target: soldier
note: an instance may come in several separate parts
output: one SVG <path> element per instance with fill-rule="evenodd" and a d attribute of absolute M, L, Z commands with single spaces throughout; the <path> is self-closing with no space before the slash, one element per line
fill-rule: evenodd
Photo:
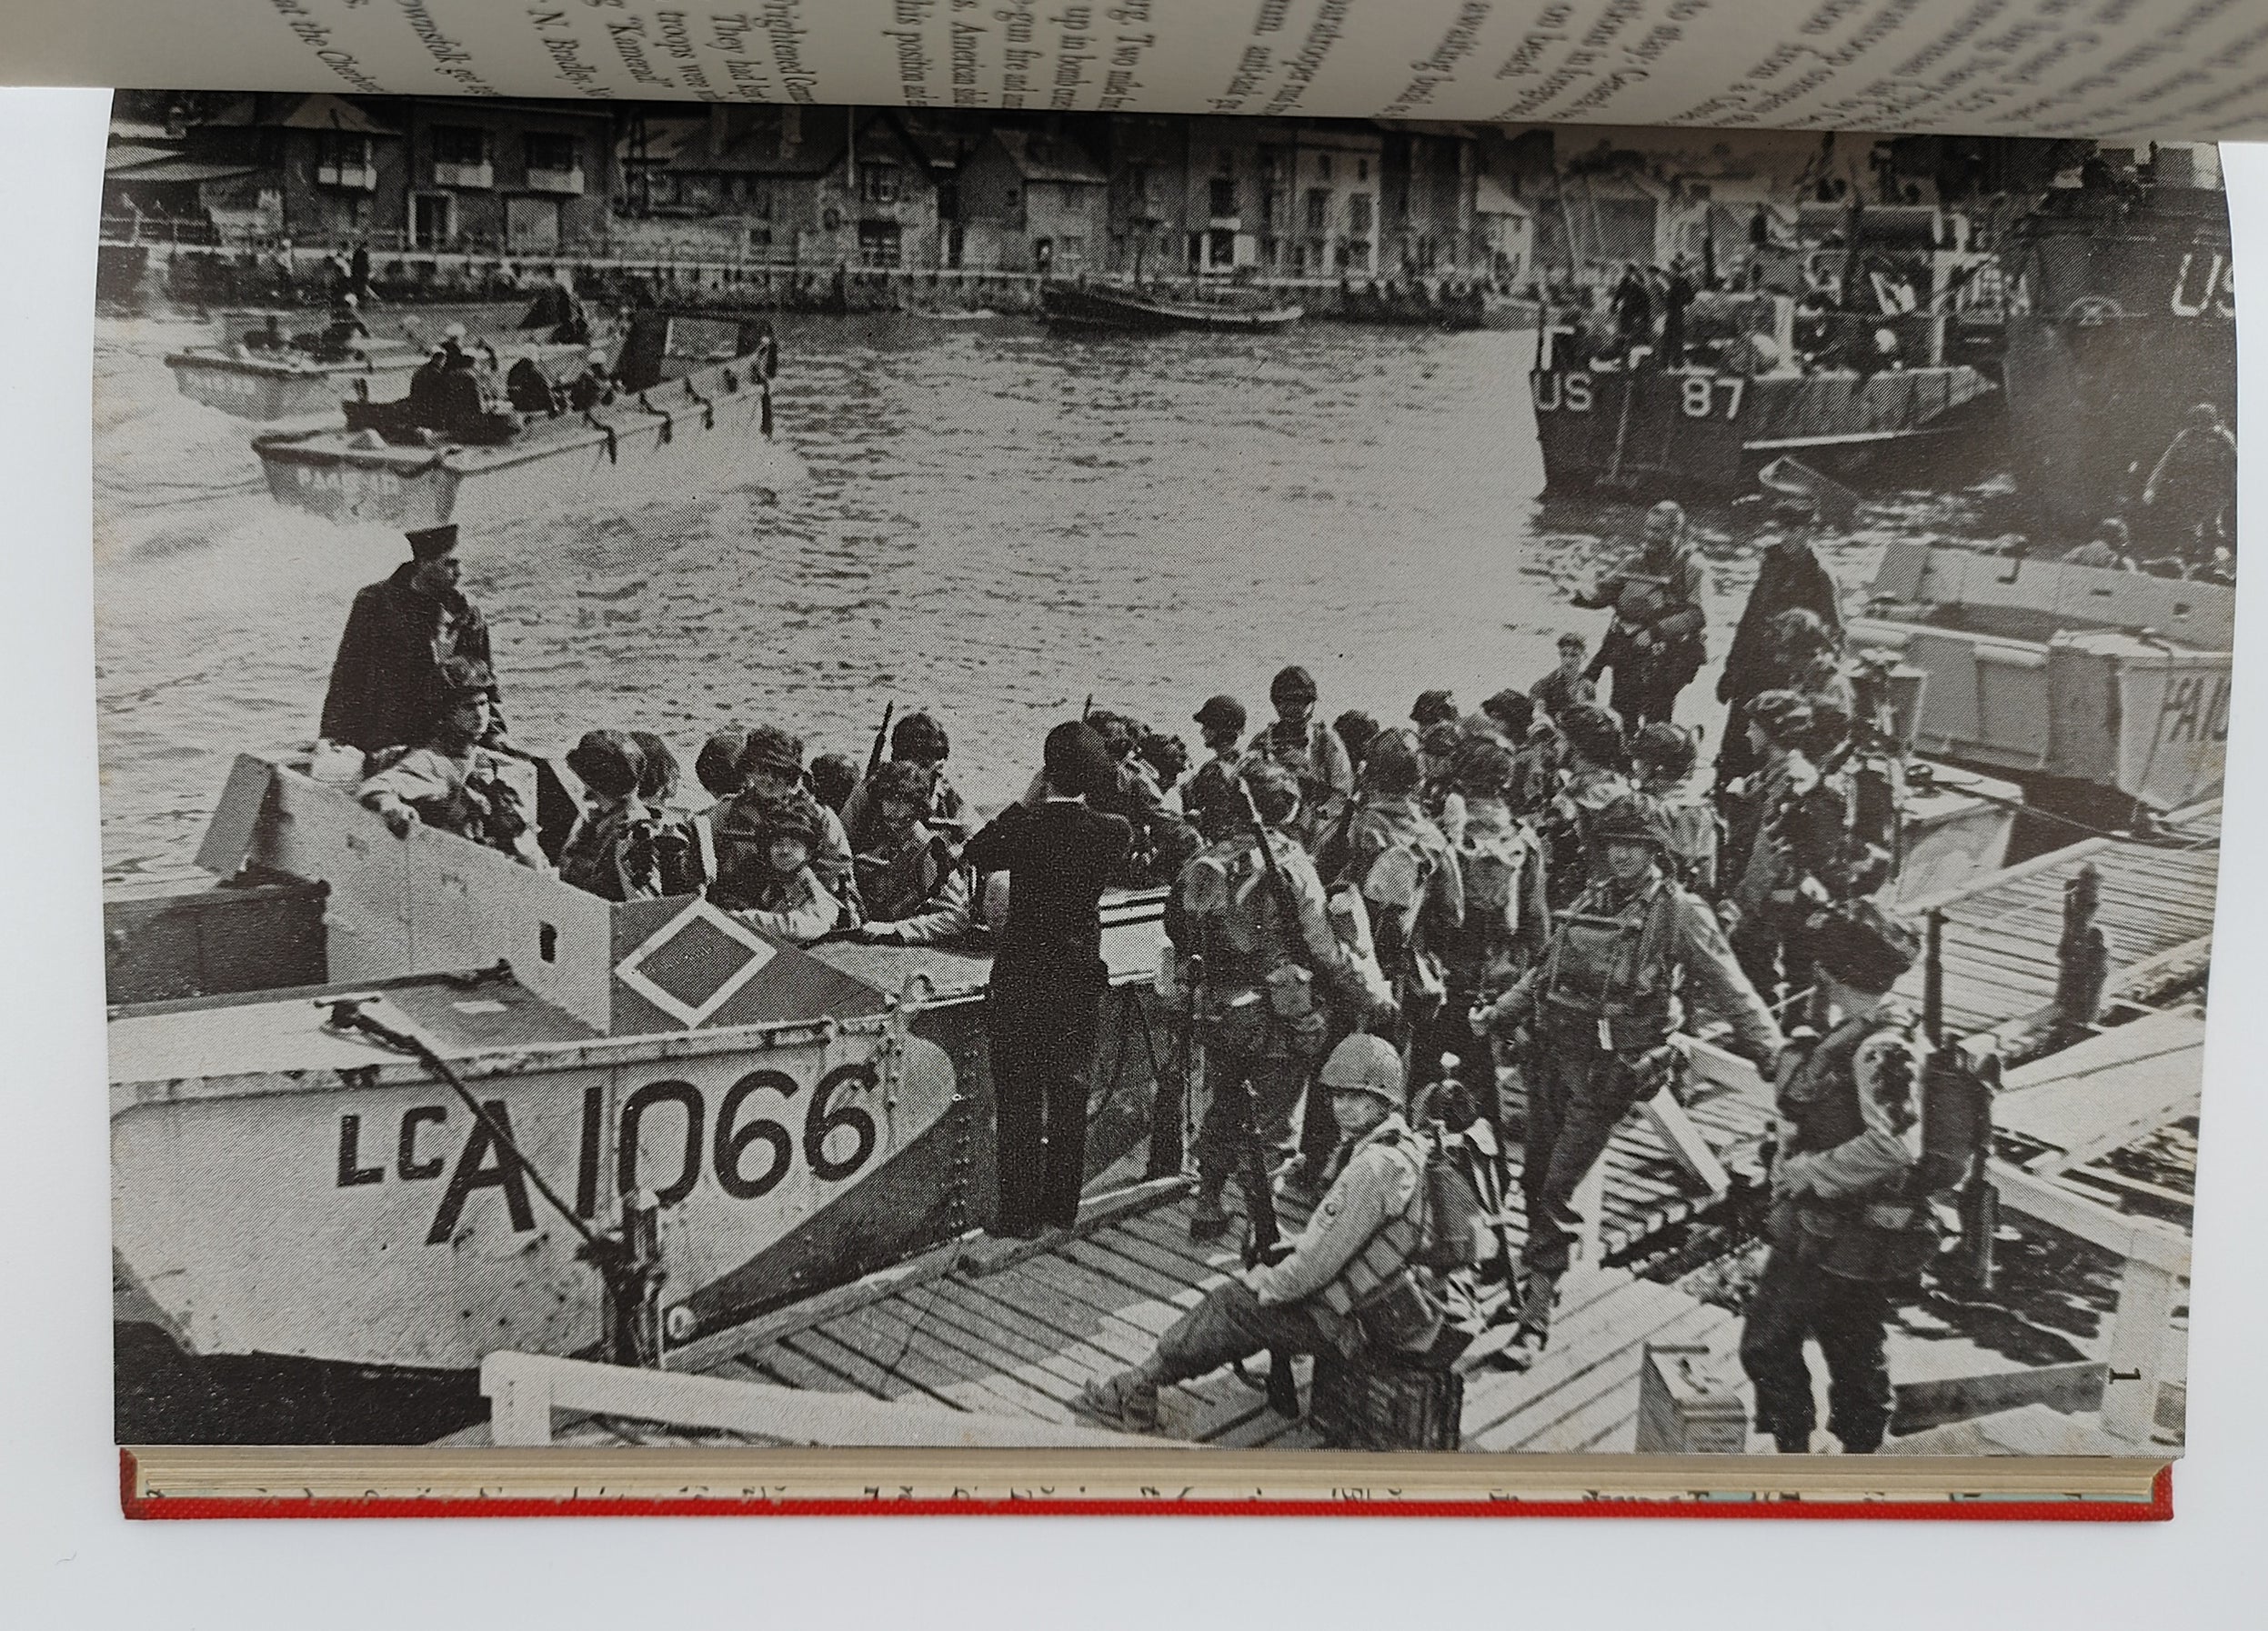
<path fill-rule="evenodd" d="M 1422 735 L 1430 727 L 1441 724 L 1455 724 L 1460 715 L 1450 691 L 1435 689 L 1422 692 L 1417 698 L 1410 712 L 1411 726 Z"/>
<path fill-rule="evenodd" d="M 1292 1116 L 1313 1063 L 1322 1056 L 1326 1036 L 1325 994 L 1358 1016 L 1370 1006 L 1363 982 L 1330 923 L 1322 884 L 1304 850 L 1284 830 L 1298 816 L 1298 783 L 1284 766 L 1264 762 L 1249 766 L 1233 797 L 1250 796 L 1250 812 L 1186 866 L 1169 900 L 1165 925 L 1177 953 L 1176 984 L 1191 996 L 1192 1016 L 1204 1054 L 1208 1102 L 1195 1148 L 1200 1186 L 1188 1229 L 1192 1241 L 1219 1238 L 1229 1227 L 1222 1195 L 1230 1177 L 1239 1177 L 1248 1215 L 1273 1205 L 1266 1176 L 1290 1147 Z M 1250 814 L 1265 825 L 1271 864 L 1261 856 Z"/>
<path fill-rule="evenodd" d="M 1739 1355 L 1755 1392 L 1755 1425 L 1783 1453 L 1807 1453 L 1815 1419 L 1813 1386 L 1803 1349 L 1816 1340 L 1829 1374 L 1829 1427 L 1848 1454 L 1877 1451 L 1890 1418 L 1893 1394 L 1884 1357 L 1884 1331 L 1892 1287 L 1914 1278 L 1936 1245 L 1925 1196 L 1912 1193 L 1922 1153 L 1919 1095 L 1922 1061 L 1902 1018 L 1887 1004 L 1885 996 L 1916 959 L 1915 937 L 1868 904 L 1826 918 L 1812 934 L 1810 951 L 1839 1020 L 1835 1027 L 1781 1063 L 1776 1097 L 1782 1132 L 1771 1175 L 1771 1248 L 1749 1306 Z"/>
<path fill-rule="evenodd" d="M 1209 843 L 1234 828 L 1239 812 L 1229 801 L 1235 800 L 1238 768 L 1242 756 L 1241 741 L 1248 718 L 1244 706 L 1231 695 L 1217 695 L 1208 698 L 1192 717 L 1199 728 L 1202 744 L 1212 755 L 1197 771 L 1181 790 L 1180 800 L 1184 815 Z"/>
<path fill-rule="evenodd" d="M 1790 608 L 1772 620 L 1772 640 L 1784 686 L 1801 695 L 1811 708 L 1814 724 L 1807 748 L 1816 763 L 1824 764 L 1839 751 L 1848 735 L 1856 710 L 1853 690 L 1841 661 L 1839 639 L 1815 614 L 1806 608 Z"/>
<path fill-rule="evenodd" d="M 1839 791 L 1827 785 L 1805 751 L 1815 725 L 1809 705 L 1791 691 L 1773 691 L 1757 697 L 1748 711 L 1748 729 L 1761 761 L 1758 769 L 1731 790 L 1726 916 L 1731 926 L 1731 943 L 1751 985 L 1775 1010 L 1801 979 L 1790 936 L 1806 916 L 1833 899 L 1824 877 L 1840 858 L 1844 807 Z"/>
<path fill-rule="evenodd" d="M 822 886 L 846 907 L 845 927 L 854 926 L 861 915 L 852 851 L 842 819 L 817 801 L 805 785 L 803 739 L 774 725 L 758 725 L 749 730 L 738 768 L 747 789 L 738 801 L 758 805 L 808 802 L 815 834 L 809 865 Z M 735 864 L 726 852 L 753 835 L 759 836 L 762 822 L 750 814 L 718 822 L 716 832 L 720 870 Z"/>
<path fill-rule="evenodd" d="M 618 902 L 658 898 L 667 893 L 660 877 L 655 839 L 657 824 L 652 809 L 640 795 L 645 759 L 642 745 L 627 734 L 610 730 L 591 730 L 565 755 L 567 767 L 584 785 L 585 806 L 558 857 L 560 879 L 607 900 Z"/>
<path fill-rule="evenodd" d="M 1420 1033 L 1412 1052 L 1413 1079 L 1420 1086 L 1438 1078 L 1441 1054 L 1465 1051 L 1466 1016 L 1500 996 L 1544 951 L 1550 930 L 1543 849 L 1530 825 L 1512 814 L 1506 795 L 1515 768 L 1513 755 L 1496 741 L 1477 741 L 1465 745 L 1455 772 L 1466 817 L 1454 845 L 1465 904 L 1462 922 L 1438 936 L 1447 995 L 1434 1019 Z"/>
<path fill-rule="evenodd" d="M 1114 786 L 1091 801 L 1095 809 L 1125 817 L 1133 831 L 1133 842 L 1113 883 L 1129 887 L 1149 886 L 1173 879 L 1202 844 L 1198 836 L 1166 803 L 1153 771 L 1138 751 L 1148 730 L 1137 720 L 1097 708 L 1091 711 L 1088 721 L 1100 737 L 1115 768 Z"/>
<path fill-rule="evenodd" d="M 1420 1018 L 1439 1005 L 1445 989 L 1436 940 L 1462 923 L 1465 899 L 1456 853 L 1417 799 L 1422 778 L 1418 755 L 1405 733 L 1381 732 L 1366 757 L 1359 799 L 1339 843 L 1318 856 L 1319 869 L 1360 893 L 1368 906 L 1378 958 L 1404 1018 Z"/>
<path fill-rule="evenodd" d="M 1456 765 L 1468 739 L 1456 721 L 1439 721 L 1423 728 L 1419 744 L 1421 775 L 1420 802 L 1426 814 L 1435 821 L 1451 846 L 1455 846 L 1465 817 L 1464 804 L 1459 789 Z"/>
<path fill-rule="evenodd" d="M 1539 822 L 1552 879 L 1552 906 L 1555 910 L 1572 901 L 1597 875 L 1601 855 L 1591 829 L 1599 813 L 1631 794 L 1626 746 L 1621 727 L 1612 713 L 1592 705 L 1576 705 L 1556 722 L 1562 765 L 1559 784 L 1548 798 Z"/>
<path fill-rule="evenodd" d="M 705 888 L 711 876 L 700 839 L 688 815 L 676 807 L 681 779 L 680 765 L 665 740 L 651 731 L 635 730 L 628 733 L 642 756 L 637 795 L 653 820 L 650 834 L 659 894 L 666 897 L 694 894 Z"/>
<path fill-rule="evenodd" d="M 1569 631 L 1558 636 L 1558 666 L 1532 685 L 1530 694 L 1533 707 L 1556 720 L 1576 705 L 1593 704 L 1596 687 L 1585 670 L 1586 638 L 1579 633 Z"/>
<path fill-rule="evenodd" d="M 1294 665 L 1280 671 L 1271 683 L 1269 696 L 1279 716 L 1253 738 L 1248 752 L 1254 756 L 1283 763 L 1299 779 L 1301 796 L 1300 840 L 1310 851 L 1347 810 L 1354 787 L 1353 765 L 1343 743 L 1330 725 L 1312 717 L 1319 694 L 1313 678 L 1305 668 Z"/>
<path fill-rule="evenodd" d="M 1615 615 L 1609 635 L 1585 672 L 1591 678 L 1609 666 L 1613 670 L 1612 705 L 1629 730 L 1671 718 L 1677 695 L 1699 672 L 1706 657 L 1702 568 L 1686 535 L 1686 514 L 1676 502 L 1666 500 L 1655 504 L 1647 515 L 1639 548 L 1613 572 L 1600 579 L 1589 595 L 1575 596 L 1573 605 L 1590 609 L 1611 608 Z"/>
<path fill-rule="evenodd" d="M 2230 521 L 2235 507 L 2238 460 L 2235 440 L 2215 404 L 2197 403 L 2188 411 L 2186 421 L 2152 468 L 2142 495 L 2142 505 L 2162 543 L 2177 549 L 2193 567 L 2211 563 L 2215 551 L 2232 541 Z"/>
<path fill-rule="evenodd" d="M 1716 695 L 1729 708 L 1716 767 L 1716 785 L 1721 788 L 1750 771 L 1756 762 L 1744 727 L 1746 712 L 1755 697 L 1786 682 L 1773 642 L 1773 620 L 1785 611 L 1800 607 L 1812 612 L 1833 638 L 1841 640 L 1841 622 L 1837 586 L 1815 555 L 1811 540 L 1817 515 L 1817 500 L 1802 494 L 1782 495 L 1772 509 L 1773 528 L 1760 560 L 1758 575 L 1735 632 Z"/>
<path fill-rule="evenodd" d="M 1680 884 L 1704 900 L 1714 901 L 1719 892 L 1718 867 L 1722 832 L 1722 820 L 1706 791 L 1694 785 L 1697 751 L 1693 735 L 1687 730 L 1668 723 L 1654 723 L 1635 733 L 1631 742 L 1634 789 L 1661 814 L 1669 834 L 1671 873 Z"/>
<path fill-rule="evenodd" d="M 924 825 L 958 843 L 967 834 L 969 817 L 962 799 L 944 773 L 950 752 L 949 737 L 943 725 L 930 714 L 918 710 L 898 718 L 889 735 L 890 762 L 908 762 L 925 772 L 930 790 L 922 818 Z M 872 814 L 870 798 L 855 789 L 847 795 L 841 810 L 842 822 L 851 841 L 862 851 L 877 840 L 868 826 Z"/>
<path fill-rule="evenodd" d="M 1132 1368 L 1086 1386 L 1072 1406 L 1079 1414 L 1121 1430 L 1149 1433 L 1158 1427 L 1159 1388 L 1266 1352 L 1333 1352 L 1350 1357 L 1365 1348 L 1421 1353 L 1439 1336 L 1443 1323 L 1436 1289 L 1411 1259 L 1420 1242 L 1425 1156 L 1407 1125 L 1403 1071 L 1391 1046 L 1378 1036 L 1356 1034 L 1336 1046 L 1320 1072 L 1348 1155 L 1341 1171 L 1282 1261 L 1244 1268 L 1168 1328 L 1149 1357 Z"/>
<path fill-rule="evenodd" d="M 1370 714 L 1362 710 L 1350 709 L 1339 715 L 1331 724 L 1348 755 L 1350 765 L 1358 775 L 1370 744 L 1377 735 L 1380 727 Z"/>
<path fill-rule="evenodd" d="M 450 524 L 406 533 L 412 557 L 387 578 L 357 592 L 337 648 L 321 717 L 321 737 L 372 754 L 409 743 L 432 716 L 444 691 L 443 669 L 451 658 L 462 658 L 488 675 L 489 742 L 502 739 L 504 727 L 494 675 L 488 628 L 479 610 L 459 591 L 458 527 Z"/>
<path fill-rule="evenodd" d="M 978 874 L 1007 873 L 1010 881 L 1005 916 L 997 935 L 986 1015 L 995 1086 L 999 1192 L 993 1233 L 1030 1239 L 1050 1226 L 1069 1229 L 1076 1221 L 1084 1170 L 1089 1086 L 1108 976 L 1100 954 L 1099 897 L 1132 843 L 1128 822 L 1089 807 L 1089 797 L 1115 787 L 1116 770 L 1098 735 L 1082 721 L 1055 726 L 1046 740 L 1042 770 L 1024 794 L 969 841 L 965 858 Z"/>
<path fill-rule="evenodd" d="M 422 825 L 450 832 L 540 869 L 547 866 L 536 842 L 517 791 L 504 778 L 498 758 L 479 745 L 491 732 L 490 697 L 494 682 L 485 667 L 460 656 L 440 664 L 430 716 L 409 747 L 380 757 L 380 765 L 358 787 L 358 801 L 379 814 L 396 836 L 406 836 L 413 826 Z"/>
<path fill-rule="evenodd" d="M 930 785 L 923 767 L 912 762 L 896 761 L 880 765 L 870 784 L 881 843 L 857 859 L 859 889 L 868 919 L 857 933 L 861 941 L 921 946 L 951 942 L 965 935 L 970 923 L 970 881 L 950 841 L 921 820 L 929 800 Z"/>
<path fill-rule="evenodd" d="M 1620 801 L 1600 816 L 1594 832 L 1603 854 L 1603 871 L 1555 926 L 1543 959 L 1497 1001 L 1470 1016 L 1474 1034 L 1490 1037 L 1525 1027 L 1529 1099 L 1522 1176 L 1529 1224 L 1517 1302 L 1517 1325 L 1503 1362 L 1524 1369 L 1548 1344 L 1553 1306 L 1581 1226 L 1573 1198 L 1626 1113 L 1663 1086 L 1675 1056 L 1669 1038 L 1681 1027 L 1688 992 L 1732 1026 L 1734 1051 L 1767 1070 L 1784 1044 L 1779 1027 L 1745 979 L 1710 910 L 1665 876 L 1668 833 L 1656 814 L 1633 798 Z"/>
<path fill-rule="evenodd" d="M 798 945 L 813 943 L 834 930 L 844 915 L 844 907 L 818 877 L 809 861 L 825 831 L 816 817 L 824 808 L 805 794 L 778 800 L 735 803 L 736 819 L 752 816 L 756 834 L 753 863 L 738 868 L 728 883 L 720 881 L 714 898 L 737 919 L 767 935 Z"/>

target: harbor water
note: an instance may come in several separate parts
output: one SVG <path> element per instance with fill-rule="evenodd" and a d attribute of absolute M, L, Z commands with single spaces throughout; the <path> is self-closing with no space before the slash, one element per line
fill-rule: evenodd
<path fill-rule="evenodd" d="M 1093 699 L 1189 737 L 1195 704 L 1226 689 L 1263 717 L 1269 675 L 1294 660 L 1316 674 L 1325 716 L 1356 706 L 1399 725 L 1420 688 L 1450 686 L 1463 707 L 1547 672 L 1563 627 L 1601 635 L 1606 615 L 1566 605 L 1636 534 L 1640 504 L 1539 496 L 1543 479 L 1527 383 L 1531 334 L 1425 332 L 1310 323 L 1279 335 L 1091 341 L 1053 337 L 1027 318 L 785 318 L 777 425 L 805 474 L 788 487 L 627 488 L 587 512 L 531 515 L 465 539 L 466 589 L 490 617 L 509 726 L 523 745 L 556 749 L 594 725 L 659 730 L 687 761 L 711 729 L 770 718 L 861 760 L 887 702 L 936 710 L 953 735 L 952 775 L 980 805 L 1020 791 L 1045 727 Z M 162 356 L 206 335 L 189 322 L 116 320 L 98 324 L 96 369 L 97 651 L 106 876 L 115 880 L 185 872 L 233 754 L 309 740 L 351 595 L 406 557 L 398 534 L 336 525 L 272 503 L 247 444 L 254 426 L 180 397 Z M 1997 535 L 2005 485 L 1967 473 L 1942 490 L 1879 494 L 1822 553 L 1846 590 L 1863 586 L 1887 538 Z M 1746 513 L 1721 507 L 1694 515 L 1711 583 L 1711 655 L 1721 655 L 1754 568 Z M 1679 718 L 1714 730 L 1713 670 L 1685 695 Z"/>

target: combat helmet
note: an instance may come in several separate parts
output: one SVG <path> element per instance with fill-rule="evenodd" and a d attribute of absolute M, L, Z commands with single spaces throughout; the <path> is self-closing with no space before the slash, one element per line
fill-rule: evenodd
<path fill-rule="evenodd" d="M 1340 1041 L 1322 1066 L 1319 1080 L 1324 1087 L 1334 1092 L 1363 1092 L 1382 1099 L 1398 1112 L 1407 1109 L 1405 1079 L 1400 1057 L 1390 1043 L 1381 1036 L 1358 1032 Z"/>

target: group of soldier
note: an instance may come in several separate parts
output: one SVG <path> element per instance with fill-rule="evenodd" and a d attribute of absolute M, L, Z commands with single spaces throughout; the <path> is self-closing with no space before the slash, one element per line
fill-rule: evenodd
<path fill-rule="evenodd" d="M 1917 1148 L 1911 1076 L 1894 1067 L 1903 1038 L 1880 1001 L 1914 957 L 1914 941 L 1866 899 L 1886 876 L 1882 836 L 1867 828 L 1870 720 L 1842 662 L 1835 588 L 1809 545 L 1810 505 L 1789 494 L 1719 684 L 1731 717 L 1710 786 L 1674 706 L 1707 658 L 1701 571 L 1676 505 L 1656 505 L 1633 552 L 1576 603 L 1612 613 L 1596 654 L 1571 634 L 1551 675 L 1463 714 L 1445 691 L 1421 694 L 1404 729 L 1350 713 L 1327 723 L 1307 669 L 1276 674 L 1259 728 L 1235 697 L 1210 696 L 1193 714 L 1208 755 L 1190 775 L 1180 744 L 1123 715 L 1094 710 L 1054 728 L 1029 787 L 978 831 L 946 775 L 947 735 L 928 714 L 908 715 L 860 766 L 771 724 L 712 735 L 694 767 L 709 805 L 680 809 L 675 755 L 650 733 L 591 730 L 567 756 L 583 809 L 554 860 L 563 879 L 616 901 L 697 893 L 773 937 L 990 946 L 988 1022 L 999 1139 L 995 1236 L 1023 1241 L 1076 1223 L 1091 1068 L 1105 990 L 1098 904 L 1111 886 L 1163 885 L 1169 954 L 1159 977 L 1203 1066 L 1191 1236 L 1226 1235 L 1232 1186 L 1249 1227 L 1272 1238 L 1280 1193 L 1320 1202 L 1287 1260 L 1256 1263 L 1170 1331 L 1149 1364 L 1089 1389 L 1083 1410 L 1134 1429 L 1154 1424 L 1158 1386 L 1262 1349 L 1380 1340 L 1380 1310 L 1420 1273 L 1407 1250 L 1424 1176 L 1411 1143 L 1410 1095 L 1445 1093 L 1457 1059 L 1479 1053 L 1494 1091 L 1462 1096 L 1520 1157 L 1528 1233 L 1498 1318 L 1512 1326 L 1496 1362 L 1523 1369 L 1544 1349 L 1581 1225 L 1576 1195 L 1625 1115 L 1670 1084 L 1681 1056 L 1671 1038 L 1707 1017 L 1781 1089 L 1774 1243 L 1743 1346 L 1762 1429 L 1785 1449 L 1807 1447 L 1813 1417 L 1802 1344 L 1818 1337 L 1834 1374 L 1832 1429 L 1846 1450 L 1873 1449 L 1888 1419 L 1882 1297 L 1896 1242 L 1920 1226 L 1902 1188 Z M 363 755 L 359 796 L 396 827 L 439 826 L 542 866 L 512 776 L 485 624 L 457 587 L 455 528 L 412 533 L 413 561 L 358 595 L 333 675 L 322 735 Z M 1438 1337 L 1438 1321 L 1389 1322 L 1385 1343 L 1414 1349 Z"/>

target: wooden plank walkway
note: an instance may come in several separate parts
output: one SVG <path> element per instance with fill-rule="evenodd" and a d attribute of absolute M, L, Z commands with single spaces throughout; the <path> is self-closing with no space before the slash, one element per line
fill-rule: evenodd
<path fill-rule="evenodd" d="M 1189 1196 L 1171 1188 L 1147 1204 L 1104 1216 L 1068 1239 L 987 1272 L 964 1261 L 895 1286 L 792 1329 L 774 1329 L 736 1347 L 706 1341 L 693 1363 L 700 1372 L 804 1388 L 945 1405 L 978 1413 L 1071 1422 L 1070 1401 L 1083 1384 L 1140 1360 L 1169 1325 L 1238 1267 L 1235 1244 L 1188 1240 Z M 1583 1266 L 1566 1282 L 1553 1346 L 1528 1375 L 1494 1371 L 1484 1363 L 1504 1335 L 1491 1334 L 1469 1355 L 1465 1430 L 1470 1448 L 1625 1448 L 1634 1423 L 1639 1363 L 1645 1341 L 1731 1343 L 1733 1316 L 1622 1270 Z M 1696 1214 L 1712 1198 L 1675 1163 L 1649 1126 L 1635 1116 L 1617 1132 L 1605 1163 L 1601 1240 L 1608 1256 Z M 1244 1447 L 1314 1443 L 1309 1426 L 1269 1413 L 1259 1392 L 1225 1371 L 1168 1391 L 1160 1428 L 1173 1438 Z M 1735 1165 L 1746 1165 L 1767 1116 L 1761 1100 L 1740 1090 L 1711 1087 L 1691 1107 L 1694 1121 Z M 1280 1206 L 1287 1231 L 1305 1221 L 1302 1207 Z M 1516 1252 L 1525 1233 L 1516 1221 L 1509 1231 Z"/>
<path fill-rule="evenodd" d="M 2098 922 L 2110 936 L 2112 986 L 2124 973 L 2211 938 L 2218 869 L 2218 808 L 2179 828 L 2166 846 L 2102 837 L 2090 839 L 1982 878 L 1929 902 L 1943 913 L 1943 1008 L 1948 1027 L 1965 1036 L 2029 1021 L 2052 1005 L 2057 980 L 2057 946 L 2062 935 L 2064 885 L 2085 865 L 2093 865 L 2102 882 Z M 1924 970 L 1918 965 L 1898 987 L 1900 996 L 1919 1006 L 1923 993 Z"/>

